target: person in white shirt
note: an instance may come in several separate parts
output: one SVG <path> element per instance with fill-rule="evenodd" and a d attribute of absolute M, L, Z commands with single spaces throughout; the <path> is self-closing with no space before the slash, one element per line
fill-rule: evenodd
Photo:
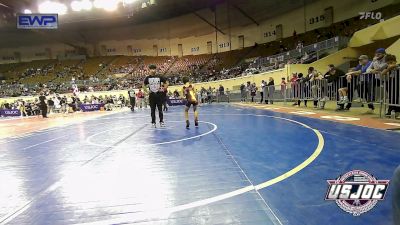
<path fill-rule="evenodd" d="M 266 83 L 263 79 L 260 86 L 260 98 L 261 96 L 260 104 L 262 104 L 264 99 L 264 89 L 266 85 Z"/>

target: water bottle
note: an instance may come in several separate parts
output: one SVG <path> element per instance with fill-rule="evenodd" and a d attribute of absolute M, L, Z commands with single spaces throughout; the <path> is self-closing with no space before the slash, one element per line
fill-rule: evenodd
<path fill-rule="evenodd" d="M 391 114 L 391 119 L 395 119 L 396 114 L 394 109 L 393 111 L 392 109 Z"/>

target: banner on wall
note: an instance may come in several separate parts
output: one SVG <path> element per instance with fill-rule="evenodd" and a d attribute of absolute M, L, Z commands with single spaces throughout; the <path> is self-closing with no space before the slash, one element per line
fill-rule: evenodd
<path fill-rule="evenodd" d="M 21 116 L 21 114 L 20 110 L 16 109 L 3 109 L 1 110 L 0 111 L 0 116 L 5 117 L 20 116 Z"/>
<path fill-rule="evenodd" d="M 103 107 L 104 107 L 104 104 L 84 104 L 80 105 L 80 107 L 83 112 L 98 111 Z"/>
<path fill-rule="evenodd" d="M 184 105 L 186 104 L 186 100 L 178 98 L 170 98 L 167 100 L 167 104 L 170 106 L 175 106 Z"/>

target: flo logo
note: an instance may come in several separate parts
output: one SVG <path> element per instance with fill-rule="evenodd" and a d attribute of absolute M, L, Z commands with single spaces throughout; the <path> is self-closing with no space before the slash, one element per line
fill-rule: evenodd
<path fill-rule="evenodd" d="M 367 19 L 380 20 L 378 21 L 382 22 L 385 20 L 382 17 L 382 13 L 380 12 L 359 12 L 360 18 L 361 19 Z"/>
<path fill-rule="evenodd" d="M 376 205 L 378 201 L 384 200 L 385 195 L 387 191 L 389 184 L 389 180 L 378 180 L 374 177 L 366 172 L 359 170 L 353 170 L 339 177 L 335 180 L 327 180 L 329 185 L 325 200 L 331 201 L 336 201 L 336 204 L 343 210 L 350 213 L 354 216 L 358 216 L 372 209 Z"/>

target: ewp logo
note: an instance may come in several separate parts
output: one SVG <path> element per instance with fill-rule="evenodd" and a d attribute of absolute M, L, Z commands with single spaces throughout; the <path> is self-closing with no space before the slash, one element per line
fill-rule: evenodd
<path fill-rule="evenodd" d="M 58 27 L 58 15 L 56 14 L 22 14 L 17 16 L 17 28 L 20 29 L 57 29 Z"/>

